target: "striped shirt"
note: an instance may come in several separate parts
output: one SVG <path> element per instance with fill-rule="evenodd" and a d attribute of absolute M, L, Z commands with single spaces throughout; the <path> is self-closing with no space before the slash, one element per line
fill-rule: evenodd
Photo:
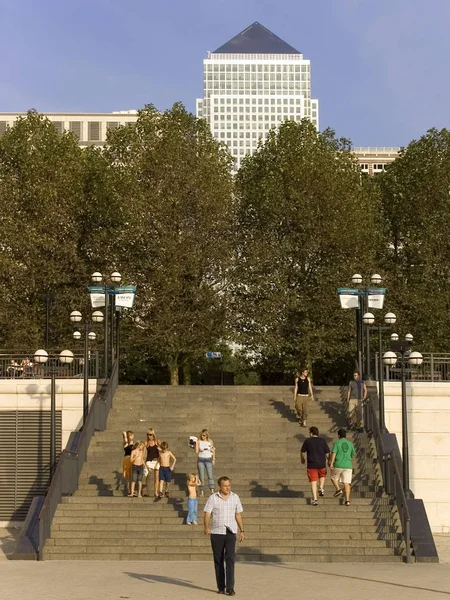
<path fill-rule="evenodd" d="M 213 523 L 211 529 L 211 533 L 225 535 L 227 529 L 231 530 L 235 535 L 238 529 L 235 514 L 243 512 L 242 504 L 238 495 L 232 492 L 229 495 L 226 499 L 221 496 L 219 491 L 209 497 L 203 511 L 211 514 Z"/>

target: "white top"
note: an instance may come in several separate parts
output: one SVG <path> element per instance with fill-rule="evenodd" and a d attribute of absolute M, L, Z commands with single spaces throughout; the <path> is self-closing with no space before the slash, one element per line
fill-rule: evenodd
<path fill-rule="evenodd" d="M 212 514 L 212 522 L 211 533 L 216 534 L 225 535 L 227 529 L 231 530 L 235 535 L 238 529 L 235 514 L 243 512 L 242 504 L 238 495 L 232 492 L 229 495 L 226 499 L 221 496 L 219 491 L 209 497 L 203 511 Z"/>
<path fill-rule="evenodd" d="M 199 447 L 198 458 L 203 458 L 205 459 L 212 458 L 212 445 L 210 441 L 199 441 Z"/>

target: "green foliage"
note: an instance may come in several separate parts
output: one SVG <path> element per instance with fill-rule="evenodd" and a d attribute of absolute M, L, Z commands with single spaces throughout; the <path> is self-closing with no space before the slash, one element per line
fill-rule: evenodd
<path fill-rule="evenodd" d="M 316 360 L 328 360 L 345 351 L 353 341 L 354 327 L 351 314 L 340 310 L 336 294 L 336 287 L 347 283 L 349 275 L 357 268 L 362 270 L 372 264 L 377 240 L 378 197 L 373 188 L 363 181 L 353 155 L 349 152 L 347 140 L 337 140 L 331 130 L 319 134 L 307 120 L 299 124 L 287 122 L 280 127 L 278 132 L 272 131 L 264 145 L 252 156 L 247 158 L 237 177 L 237 192 L 239 200 L 239 270 L 236 280 L 235 292 L 239 339 L 245 347 L 257 353 L 265 363 L 269 362 L 294 374 L 301 364 L 311 366 Z"/>
<path fill-rule="evenodd" d="M 122 203 L 123 226 L 116 239 L 117 250 L 122 270 L 132 276 L 139 289 L 134 317 L 137 327 L 134 340 L 138 345 L 146 344 L 155 358 L 170 368 L 173 384 L 178 382 L 178 369 L 202 354 L 228 334 L 227 279 L 234 258 L 234 210 L 232 194 L 231 159 L 228 151 L 214 140 L 206 123 L 189 114 L 181 105 L 177 104 L 170 110 L 160 114 L 152 105 L 140 111 L 136 126 L 116 129 L 108 139 L 107 159 L 115 166 L 116 187 Z"/>
<path fill-rule="evenodd" d="M 54 345 L 66 337 L 67 331 L 69 301 L 79 299 L 79 284 L 86 276 L 83 262 L 78 254 L 79 216 L 83 201 L 83 163 L 82 152 L 71 134 L 59 135 L 52 124 L 34 111 L 30 111 L 26 118 L 22 118 L 0 138 L 0 219 L 1 243 L 0 266 L 1 271 L 0 286 L 2 301 L 0 308 L 0 345 L 20 348 L 32 348 L 41 343 L 44 324 L 44 295 L 50 292 L 57 294 L 58 300 L 52 335 Z"/>
<path fill-rule="evenodd" d="M 200 383 L 220 377 L 221 362 L 204 359 L 205 351 L 222 350 L 224 372 L 233 372 L 236 385 L 289 382 L 301 364 L 313 368 L 315 381 L 336 382 L 346 379 L 354 357 L 355 337 L 354 312 L 340 310 L 335 288 L 347 285 L 352 272 L 381 272 L 388 291 L 387 307 L 399 316 L 399 331 L 412 330 L 422 351 L 446 351 L 449 327 L 450 132 L 433 130 L 407 147 L 384 174 L 375 178 L 362 177 L 347 139 L 337 139 L 330 129 L 319 134 L 309 122 L 284 122 L 244 164 L 234 179 L 231 173 L 232 160 L 227 148 L 214 140 L 207 125 L 177 104 L 161 114 L 151 105 L 140 111 L 137 123 L 110 131 L 106 148 L 80 148 L 71 133 L 59 134 L 52 123 L 32 110 L 0 138 L 0 346 L 28 350 L 44 345 L 45 296 L 52 295 L 50 345 L 74 347 L 68 316 L 72 309 L 89 310 L 86 288 L 91 272 L 120 270 L 126 282 L 138 285 L 136 306 L 122 318 L 122 381 L 148 383 Z M 233 356 L 224 341 L 241 342 L 244 352 Z"/>
<path fill-rule="evenodd" d="M 415 335 L 416 341 L 424 351 L 444 351 L 448 350 L 449 317 L 450 247 L 448 232 L 450 228 L 450 131 L 432 129 L 419 140 L 411 142 L 401 153 L 400 157 L 377 180 L 381 193 L 385 244 L 381 247 L 380 258 L 385 270 L 390 300 L 400 318 L 399 327 L 405 331 L 409 328 Z"/>

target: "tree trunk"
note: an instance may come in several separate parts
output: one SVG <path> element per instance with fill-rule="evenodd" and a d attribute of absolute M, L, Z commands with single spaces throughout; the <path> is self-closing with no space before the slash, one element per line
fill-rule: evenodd
<path fill-rule="evenodd" d="M 177 364 L 173 365 L 169 365 L 170 377 L 170 385 L 173 386 L 177 386 L 179 385 L 179 381 L 178 366 Z"/>
<path fill-rule="evenodd" d="M 184 366 L 183 364 L 183 384 L 186 385 L 191 385 L 191 373 L 189 365 L 185 364 Z"/>

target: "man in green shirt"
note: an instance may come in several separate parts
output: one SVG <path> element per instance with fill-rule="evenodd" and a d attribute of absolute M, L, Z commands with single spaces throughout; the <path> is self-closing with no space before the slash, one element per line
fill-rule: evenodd
<path fill-rule="evenodd" d="M 344 493 L 340 486 L 340 482 L 344 483 L 345 499 L 345 505 L 350 506 L 350 497 L 352 477 L 352 459 L 355 454 L 355 449 L 352 442 L 346 439 L 346 429 L 339 429 L 338 432 L 339 439 L 334 443 L 331 454 L 330 461 L 330 468 L 332 472 L 331 480 L 336 490 L 333 497 L 338 497 Z"/>

